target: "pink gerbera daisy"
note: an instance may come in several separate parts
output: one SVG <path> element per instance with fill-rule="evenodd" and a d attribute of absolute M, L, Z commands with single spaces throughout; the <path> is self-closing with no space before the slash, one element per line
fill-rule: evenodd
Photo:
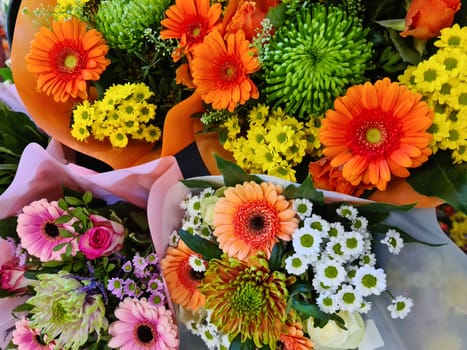
<path fill-rule="evenodd" d="M 113 348 L 118 348 L 122 350 L 163 350 L 178 349 L 178 336 L 177 327 L 174 323 L 173 319 L 172 312 L 163 306 L 150 303 L 144 298 L 140 300 L 127 297 L 121 302 L 115 311 L 115 315 L 118 320 L 112 323 L 109 328 L 109 333 L 112 337 L 107 346 Z"/>
<path fill-rule="evenodd" d="M 21 245 L 27 250 L 29 254 L 37 257 L 43 262 L 54 260 L 61 260 L 61 254 L 65 253 L 68 244 L 71 245 L 71 254 L 75 255 L 78 248 L 77 240 L 73 237 L 66 238 L 60 234 L 60 229 L 64 229 L 74 235 L 75 231 L 71 225 L 71 221 L 65 224 L 58 224 L 54 221 L 66 213 L 58 206 L 56 201 L 49 202 L 45 199 L 41 199 L 30 204 L 24 207 L 22 213 L 18 215 L 17 233 L 21 241 Z M 55 246 L 65 243 L 61 249 L 54 251 Z"/>
<path fill-rule="evenodd" d="M 38 331 L 30 327 L 29 322 L 25 317 L 15 323 L 15 329 L 13 332 L 13 336 L 12 340 L 13 344 L 18 345 L 18 350 L 50 350 L 55 349 L 55 342 L 53 341 L 46 343 L 46 336 L 42 337 Z"/>

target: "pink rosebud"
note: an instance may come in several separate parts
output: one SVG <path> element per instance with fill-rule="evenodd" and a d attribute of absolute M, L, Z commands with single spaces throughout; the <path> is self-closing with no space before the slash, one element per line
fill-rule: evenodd
<path fill-rule="evenodd" d="M 89 259 L 95 259 L 103 256 L 107 256 L 122 248 L 124 239 L 124 227 L 119 223 L 98 215 L 90 215 L 90 218 L 93 223 L 93 227 L 85 232 L 79 239 L 79 250 Z"/>
<path fill-rule="evenodd" d="M 25 292 L 29 281 L 24 277 L 25 267 L 18 265 L 20 259 L 14 255 L 11 243 L 5 240 L 0 239 L 0 288 L 6 291 L 16 293 L 20 293 Z"/>

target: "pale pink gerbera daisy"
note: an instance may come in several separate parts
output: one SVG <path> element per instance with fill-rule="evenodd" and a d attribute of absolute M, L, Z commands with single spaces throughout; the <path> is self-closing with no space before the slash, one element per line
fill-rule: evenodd
<path fill-rule="evenodd" d="M 17 345 L 19 350 L 51 350 L 55 349 L 55 342 L 53 341 L 47 343 L 45 340 L 47 336 L 41 337 L 38 331 L 30 327 L 29 322 L 25 317 L 15 323 L 15 329 L 12 334 L 13 336 L 12 340 L 13 344 Z"/>
<path fill-rule="evenodd" d="M 60 229 L 66 230 L 73 234 L 75 233 L 71 221 L 65 224 L 58 224 L 54 221 L 66 213 L 58 206 L 56 201 L 49 202 L 45 199 L 41 199 L 33 202 L 23 208 L 22 213 L 18 215 L 17 233 L 21 241 L 21 245 L 27 250 L 29 254 L 37 257 L 43 262 L 54 260 L 61 260 L 61 254 L 65 253 L 66 249 L 66 245 L 56 251 L 53 250 L 58 244 L 67 243 L 72 245 L 71 254 L 75 255 L 78 248 L 78 244 L 76 239 L 72 237 L 66 238 L 60 235 Z"/>
<path fill-rule="evenodd" d="M 151 304 L 144 297 L 140 300 L 127 297 L 121 302 L 115 311 L 115 315 L 118 320 L 112 323 L 109 328 L 109 333 L 112 337 L 107 346 L 113 348 L 119 348 L 122 350 L 165 350 L 178 349 L 178 336 L 177 327 L 174 323 L 173 319 L 172 312 L 163 306 Z"/>

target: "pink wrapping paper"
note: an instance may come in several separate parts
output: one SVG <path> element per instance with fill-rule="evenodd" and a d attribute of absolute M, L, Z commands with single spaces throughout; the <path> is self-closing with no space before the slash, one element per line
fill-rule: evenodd
<path fill-rule="evenodd" d="M 164 189 L 170 188 L 182 178 L 182 174 L 174 157 L 164 157 L 138 166 L 101 173 L 86 168 L 69 162 L 69 155 L 66 148 L 62 147 L 59 143 L 52 141 L 47 150 L 38 145 L 33 143 L 27 146 L 22 155 L 15 178 L 9 187 L 0 197 L 0 219 L 15 215 L 26 205 L 41 198 L 46 198 L 50 200 L 58 199 L 62 194 L 62 187 L 64 186 L 76 191 L 83 192 L 87 190 L 91 191 L 94 196 L 106 200 L 109 204 L 121 199 L 142 208 L 146 208 L 150 190 L 152 186 Z M 24 298 L 2 298 L 0 304 L 0 348 L 4 348 L 10 339 L 4 337 L 3 332 L 14 325 L 15 320 L 11 314 L 11 310 L 24 301 Z M 165 202 L 159 199 L 155 198 L 156 202 Z M 161 190 L 157 192 L 168 193 Z"/>

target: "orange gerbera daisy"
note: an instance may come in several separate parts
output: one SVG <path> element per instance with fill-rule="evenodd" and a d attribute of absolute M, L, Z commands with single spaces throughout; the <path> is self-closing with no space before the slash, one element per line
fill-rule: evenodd
<path fill-rule="evenodd" d="M 31 72 L 36 73 L 38 91 L 44 92 L 48 95 L 53 95 L 55 102 L 65 102 L 71 97 L 84 99 L 88 97 L 86 80 L 99 80 L 100 75 L 111 62 L 105 56 L 109 50 L 103 38 L 102 34 L 94 29 L 87 31 L 85 22 L 73 18 L 69 20 L 53 21 L 51 30 L 43 26 L 36 34 L 29 53 L 26 57 L 27 69 Z"/>
<path fill-rule="evenodd" d="M 261 185 L 252 181 L 236 185 L 225 190 L 224 197 L 220 198 L 216 204 L 214 211 L 213 224 L 215 228 L 214 234 L 217 238 L 220 248 L 230 256 L 244 261 L 259 252 L 265 252 L 268 258 L 271 256 L 272 248 L 278 239 L 289 241 L 293 233 L 298 226 L 298 220 L 290 202 L 281 193 L 283 187 L 262 181 Z"/>
<path fill-rule="evenodd" d="M 311 339 L 306 337 L 303 331 L 303 327 L 300 321 L 295 320 L 295 316 L 289 317 L 285 325 L 284 324 L 285 331 L 280 337 L 279 341 L 281 345 L 280 349 L 287 350 L 310 350 L 314 349 L 314 345 Z"/>
<path fill-rule="evenodd" d="M 170 6 L 166 13 L 167 18 L 163 19 L 161 23 L 166 29 L 161 30 L 160 35 L 162 39 L 176 39 L 180 41 L 179 46 L 185 49 L 185 53 L 190 52 L 197 44 L 201 43 L 206 35 L 218 24 L 222 11 L 221 3 L 217 3 L 210 6 L 210 0 L 176 0 L 174 5 Z"/>
<path fill-rule="evenodd" d="M 323 154 L 332 158 L 331 166 L 336 167 L 342 166 L 342 175 L 355 186 L 361 183 L 374 185 L 380 190 L 385 190 L 387 183 L 391 178 L 391 173 L 399 177 L 406 177 L 410 175 L 407 168 L 417 167 L 427 160 L 431 152 L 429 145 L 432 135 L 426 130 L 431 126 L 433 119 L 433 112 L 424 101 L 420 101 L 421 95 L 409 91 L 405 86 L 394 83 L 387 78 L 373 84 L 367 83 L 349 88 L 345 96 L 337 98 L 334 104 L 334 110 L 328 110 L 320 128 L 319 137 L 324 147 Z"/>
<path fill-rule="evenodd" d="M 220 32 L 215 31 L 211 32 L 199 46 L 195 49 L 192 65 L 192 69 L 193 81 L 203 99 L 207 103 L 211 103 L 214 109 L 227 109 L 232 113 L 238 104 L 243 104 L 251 98 L 258 98 L 259 94 L 258 89 L 248 76 L 261 68 L 257 56 L 257 50 L 250 47 L 250 42 L 245 39 L 244 31 L 240 30 L 236 32 L 228 35 L 225 42 Z"/>
<path fill-rule="evenodd" d="M 189 264 L 189 259 L 191 255 L 196 255 L 184 242 L 180 240 L 177 248 L 171 247 L 167 248 L 166 256 L 162 259 L 161 264 L 162 271 L 166 279 L 168 288 L 172 301 L 190 310 L 195 311 L 200 307 L 204 306 L 205 302 L 205 296 L 199 292 L 197 288 L 204 276 L 198 272 L 194 271 Z"/>

